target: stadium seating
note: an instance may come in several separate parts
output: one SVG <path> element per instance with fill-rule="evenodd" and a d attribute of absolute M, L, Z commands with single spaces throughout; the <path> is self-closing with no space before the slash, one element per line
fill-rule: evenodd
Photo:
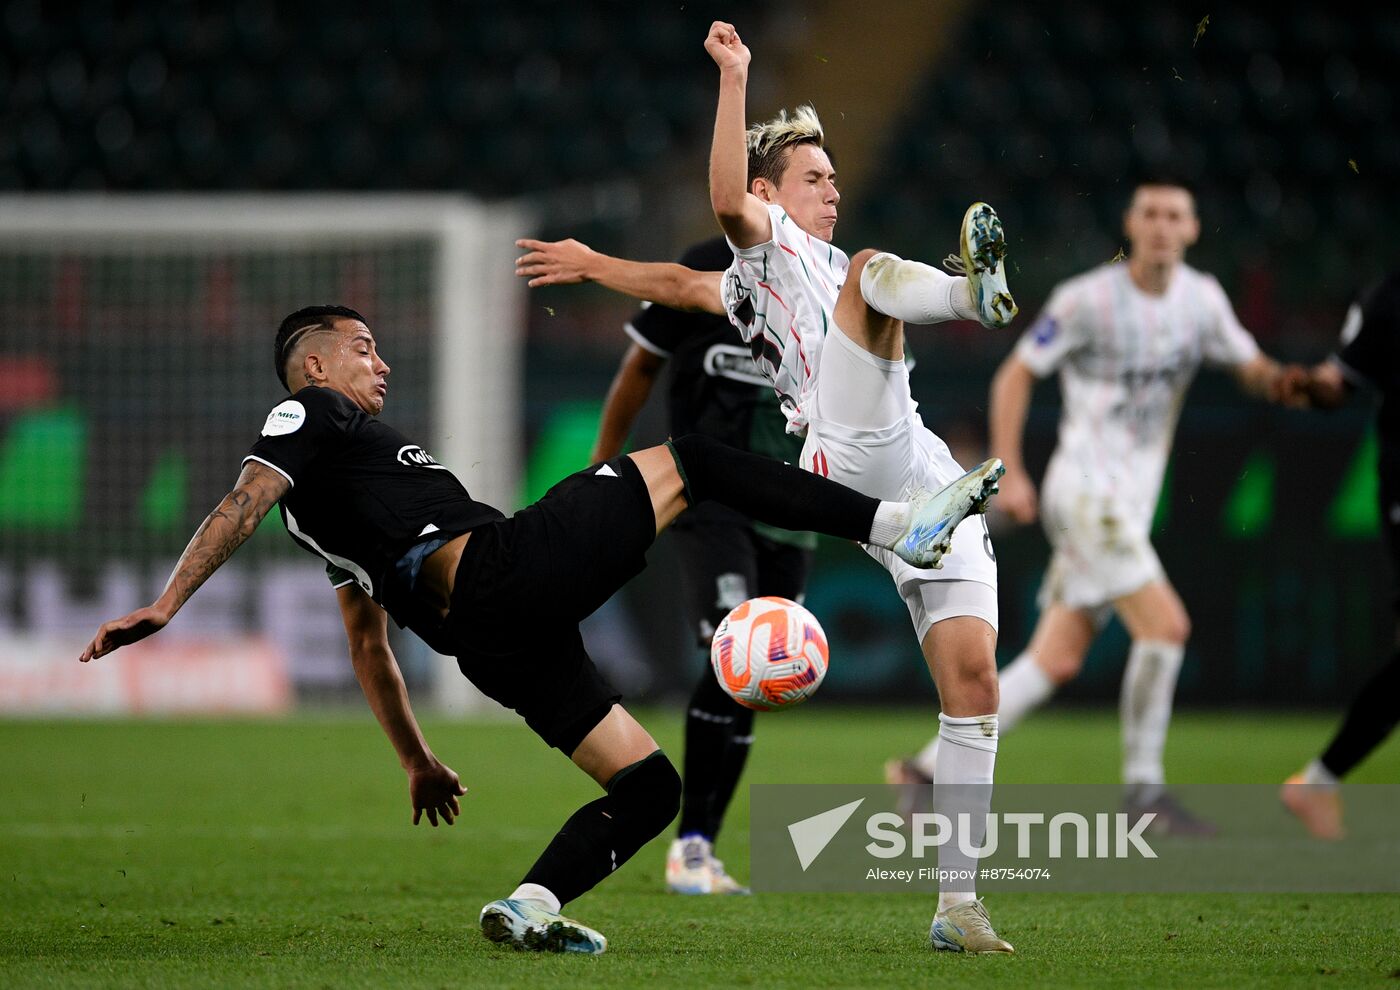
<path fill-rule="evenodd" d="M 0 131 L 0 189 L 46 190 L 297 189 L 459 189 L 483 195 L 511 195 L 643 171 L 679 142 L 703 135 L 713 82 L 708 72 L 676 73 L 681 54 L 696 58 L 710 15 L 696 5 L 660 6 L 635 17 L 630 5 L 427 3 L 408 9 L 388 5 L 247 3 L 220 8 L 180 6 L 159 13 L 139 5 L 118 15 L 109 4 L 83 0 L 58 15 L 24 1 L 6 5 L 0 39 L 0 98 L 8 121 Z M 767 4 L 749 5 L 745 16 L 758 22 Z"/>
<path fill-rule="evenodd" d="M 1120 214 L 1135 176 L 1177 175 L 1197 189 L 1205 230 L 1193 259 L 1234 288 L 1265 268 L 1275 281 L 1281 305 L 1338 306 L 1357 282 L 1394 262 L 1399 211 L 1380 180 L 1400 168 L 1400 139 L 1391 125 L 1393 101 L 1388 83 L 1400 48 L 1400 14 L 1390 11 L 1347 20 L 1300 3 L 1230 5 L 1200 25 L 1191 13 L 1167 6 L 1071 5 L 1052 7 L 1025 1 L 972 9 L 921 86 L 910 95 L 902 124 L 885 149 L 883 170 L 853 220 L 863 237 L 926 257 L 946 251 L 946 227 L 972 199 L 985 198 L 999 205 L 1021 267 L 1018 294 L 1038 301 L 1054 281 L 1112 257 L 1119 246 Z"/>

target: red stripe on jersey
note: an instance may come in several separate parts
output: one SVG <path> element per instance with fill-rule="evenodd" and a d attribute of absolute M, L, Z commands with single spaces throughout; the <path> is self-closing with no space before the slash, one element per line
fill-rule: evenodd
<path fill-rule="evenodd" d="M 796 322 L 795 318 L 789 329 L 791 334 L 797 345 L 799 354 L 803 364 L 806 376 L 809 380 L 811 376 L 810 366 L 805 356 L 805 351 L 802 346 L 800 332 L 796 330 Z"/>
<path fill-rule="evenodd" d="M 768 292 L 775 298 L 785 311 L 791 312 L 779 295 L 766 283 L 758 280 L 757 285 L 764 289 Z"/>
<path fill-rule="evenodd" d="M 799 257 L 798 256 L 795 251 L 785 245 L 779 244 L 778 246 L 784 251 L 795 257 Z"/>

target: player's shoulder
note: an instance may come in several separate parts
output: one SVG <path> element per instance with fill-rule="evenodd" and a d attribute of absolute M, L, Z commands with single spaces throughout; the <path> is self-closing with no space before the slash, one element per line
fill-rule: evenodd
<path fill-rule="evenodd" d="M 350 399 L 334 389 L 315 386 L 307 386 L 279 402 L 269 412 L 261 432 L 261 436 L 278 436 L 297 432 L 308 422 L 330 419 L 337 421 L 346 421 L 357 408 Z"/>
<path fill-rule="evenodd" d="M 1052 296 L 1064 301 L 1073 301 L 1086 293 L 1095 291 L 1118 277 L 1120 264 L 1105 263 L 1065 279 L 1057 284 L 1052 290 Z"/>
<path fill-rule="evenodd" d="M 1189 284 L 1195 286 L 1204 286 L 1214 288 L 1221 288 L 1220 282 L 1217 277 L 1211 273 L 1195 267 L 1184 261 L 1179 264 L 1178 271 L 1180 276 Z"/>

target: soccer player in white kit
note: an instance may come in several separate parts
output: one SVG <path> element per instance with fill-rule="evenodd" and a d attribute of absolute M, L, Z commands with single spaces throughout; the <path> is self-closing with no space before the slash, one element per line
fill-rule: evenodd
<path fill-rule="evenodd" d="M 1210 826 L 1188 814 L 1164 790 L 1163 752 L 1174 692 L 1190 628 L 1188 613 L 1163 571 L 1149 536 L 1179 411 L 1191 379 L 1202 362 L 1231 370 L 1246 393 L 1275 402 L 1283 399 L 1284 368 L 1263 354 L 1239 321 L 1217 279 L 1184 263 L 1184 254 L 1200 235 L 1193 197 L 1186 188 L 1166 181 L 1138 185 L 1123 221 L 1131 251 L 1125 263 L 1108 263 L 1061 283 L 994 376 L 989 413 L 991 447 L 1007 466 L 998 504 L 1019 524 L 1035 520 L 1038 497 L 1022 461 L 1022 434 L 1034 381 L 1058 371 L 1063 402 L 1058 443 L 1045 474 L 1039 507 L 1053 554 L 1040 594 L 1040 618 L 1027 649 L 1000 673 L 1000 730 L 1009 730 L 1080 670 L 1089 647 L 1113 611 L 1131 634 L 1131 646 L 1121 688 L 1123 772 L 1128 807 L 1159 812 L 1154 826 L 1181 833 L 1210 832 Z M 912 760 L 892 761 L 886 774 L 893 783 L 926 783 L 940 774 L 937 738 Z"/>
<path fill-rule="evenodd" d="M 532 286 L 589 281 L 675 308 L 727 313 L 779 394 L 790 432 L 806 434 L 801 466 L 871 495 L 890 498 L 915 489 L 942 489 L 965 475 L 944 443 L 923 425 L 912 399 L 903 349 L 904 324 L 970 319 L 1001 328 L 1017 312 L 1004 280 L 1005 241 L 995 211 L 976 203 L 964 217 L 956 278 L 926 265 L 869 249 L 849 258 L 831 244 L 840 199 L 816 114 L 808 107 L 745 131 L 745 91 L 750 54 L 731 24 L 715 22 L 704 45 L 720 69 L 720 89 L 710 167 L 711 202 L 736 258 L 726 273 L 702 273 L 672 264 L 640 264 L 600 255 L 575 242 L 518 241 L 531 251 L 516 264 Z M 995 561 L 985 523 L 957 528 L 938 571 L 914 569 L 878 547 L 866 549 L 890 571 L 907 605 L 941 700 L 939 780 L 981 786 L 957 789 L 958 807 L 939 808 L 946 813 L 967 812 L 975 823 L 988 811 L 997 743 L 996 629 L 998 620 Z M 937 950 L 1011 953 L 1013 947 L 997 937 L 970 881 L 956 881 L 941 891 L 929 939 Z M 978 503 L 985 503 L 1002 468 L 993 458 L 966 475 Z M 952 871 L 973 866 L 949 843 L 940 847 L 940 867 Z"/>

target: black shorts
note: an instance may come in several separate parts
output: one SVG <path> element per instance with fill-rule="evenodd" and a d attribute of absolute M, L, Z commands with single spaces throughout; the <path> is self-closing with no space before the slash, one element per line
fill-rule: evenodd
<path fill-rule="evenodd" d="M 697 644 L 707 649 L 718 623 L 737 605 L 751 597 L 776 596 L 796 601 L 803 595 L 813 553 L 806 549 L 766 538 L 755 531 L 752 521 L 737 511 L 713 502 L 705 502 L 681 514 L 671 531 L 682 559 L 690 628 L 695 631 Z"/>
<path fill-rule="evenodd" d="M 647 488 L 636 465 L 624 455 L 572 475 L 554 486 L 537 502 L 504 519 L 474 529 L 462 555 L 444 628 L 463 673 L 485 694 L 522 715 L 530 727 L 550 745 L 570 754 L 621 696 L 596 667 L 585 650 L 577 625 L 645 567 L 645 553 L 655 538 L 655 518 Z"/>

